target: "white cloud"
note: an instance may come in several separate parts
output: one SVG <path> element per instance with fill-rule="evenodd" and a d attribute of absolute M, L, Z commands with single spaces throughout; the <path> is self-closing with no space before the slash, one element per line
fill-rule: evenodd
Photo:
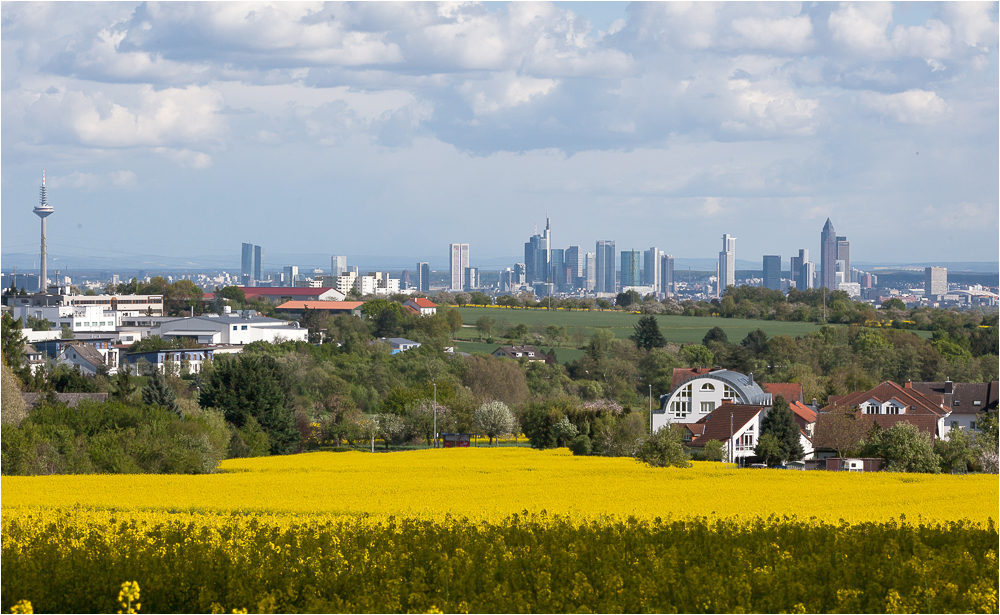
<path fill-rule="evenodd" d="M 86 173 L 76 171 L 67 175 L 62 176 L 48 175 L 47 180 L 47 185 L 52 188 L 72 188 L 86 192 L 94 192 L 111 186 L 115 188 L 126 189 L 136 188 L 137 184 L 136 174 L 129 170 L 120 170 L 104 174 Z"/>
<path fill-rule="evenodd" d="M 558 80 L 517 76 L 512 73 L 494 74 L 489 80 L 481 80 L 469 81 L 461 86 L 460 90 L 474 111 L 476 115 L 480 115 L 492 113 L 527 103 L 534 97 L 544 96 L 551 92 L 558 84 Z"/>
<path fill-rule="evenodd" d="M 182 167 L 197 170 L 205 169 L 211 166 L 212 162 L 211 156 L 203 152 L 194 151 L 187 149 L 178 149 L 161 147 L 153 149 L 154 151 L 167 157 L 175 162 Z"/>
<path fill-rule="evenodd" d="M 738 36 L 742 45 L 753 48 L 782 50 L 792 52 L 802 52 L 814 46 L 812 21 L 808 15 L 797 16 L 775 19 L 771 19 L 756 17 L 746 17 L 734 19 L 731 24 L 732 29 Z"/>
<path fill-rule="evenodd" d="M 939 122 L 947 118 L 950 113 L 950 106 L 933 91 L 915 89 L 893 94 L 884 94 L 876 92 L 864 92 L 859 95 L 860 103 L 881 115 L 890 117 L 899 123 L 908 124 L 930 124 Z"/>

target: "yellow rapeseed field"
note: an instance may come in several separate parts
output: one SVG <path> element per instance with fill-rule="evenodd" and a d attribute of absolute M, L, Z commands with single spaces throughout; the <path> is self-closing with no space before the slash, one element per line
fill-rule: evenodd
<path fill-rule="evenodd" d="M 967 519 L 976 523 L 998 518 L 998 480 L 992 475 L 865 474 L 733 469 L 717 463 L 697 462 L 689 469 L 652 468 L 628 458 L 575 457 L 565 449 L 541 451 L 519 448 L 430 449 L 406 453 L 322 452 L 290 456 L 225 461 L 216 475 L 99 475 L 2 478 L 4 512 L 23 507 L 117 509 L 222 512 L 249 512 L 342 515 L 388 515 L 440 519 L 448 514 L 476 519 L 497 519 L 526 510 L 574 517 L 631 516 L 645 519 L 705 516 L 712 518 L 787 516 L 831 522 L 872 522 L 901 517 L 916 522 Z"/>

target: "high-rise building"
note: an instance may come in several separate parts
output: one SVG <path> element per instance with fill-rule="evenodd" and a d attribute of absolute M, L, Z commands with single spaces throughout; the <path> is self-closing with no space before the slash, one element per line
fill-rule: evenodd
<path fill-rule="evenodd" d="M 259 281 L 263 278 L 263 265 L 264 251 L 262 247 L 251 243 L 242 243 L 241 273 L 241 285 L 249 287 L 257 286 Z"/>
<path fill-rule="evenodd" d="M 429 280 L 430 274 L 429 263 L 425 262 L 417 262 L 417 282 L 416 287 L 419 292 L 429 292 Z"/>
<path fill-rule="evenodd" d="M 735 244 L 736 238 L 724 233 L 723 238 L 723 249 L 719 254 L 719 295 L 729 286 L 735 286 Z"/>
<path fill-rule="evenodd" d="M 814 262 L 808 261 L 803 263 L 800 275 L 802 283 L 802 290 L 816 288 L 816 282 L 817 274 Z"/>
<path fill-rule="evenodd" d="M 514 280 L 515 275 L 513 270 L 510 267 L 500 272 L 499 281 L 499 293 L 511 293 L 513 290 L 515 285 Z"/>
<path fill-rule="evenodd" d="M 331 256 L 331 276 L 339 276 L 345 274 L 347 271 L 347 256 Z"/>
<path fill-rule="evenodd" d="M 623 289 L 628 286 L 642 286 L 642 280 L 640 266 L 640 254 L 637 250 L 621 251 L 621 267 L 620 282 Z"/>
<path fill-rule="evenodd" d="M 406 290 L 410 288 L 410 273 L 408 269 L 403 269 L 400 280 L 400 287 L 402 290 Z"/>
<path fill-rule="evenodd" d="M 763 272 L 764 286 L 769 289 L 774 290 L 781 290 L 781 259 L 780 255 L 765 255 L 763 258 Z"/>
<path fill-rule="evenodd" d="M 596 242 L 596 269 L 595 292 L 601 292 L 614 293 L 617 289 L 615 271 L 615 242 L 611 240 L 602 240 Z"/>
<path fill-rule="evenodd" d="M 662 291 L 661 261 L 662 253 L 655 246 L 644 252 L 643 284 L 653 287 L 655 293 Z"/>
<path fill-rule="evenodd" d="M 802 270 L 803 266 L 808 260 L 808 250 L 800 248 L 798 256 L 792 256 L 790 260 L 790 278 L 795 284 L 797 289 L 804 290 L 809 287 L 806 283 L 802 276 Z M 808 281 L 811 286 L 811 279 Z"/>
<path fill-rule="evenodd" d="M 290 287 L 295 285 L 295 281 L 299 278 L 298 266 L 292 265 L 283 267 L 283 274 L 282 285 Z"/>
<path fill-rule="evenodd" d="M 469 244 L 452 243 L 449 248 L 449 288 L 454 291 L 459 291 L 463 290 L 465 269 L 469 267 Z"/>
<path fill-rule="evenodd" d="M 850 278 L 851 273 L 850 256 L 850 244 L 846 237 L 838 236 L 837 239 L 837 261 L 843 261 L 843 271 L 845 272 L 845 276 L 844 282 L 853 282 Z"/>
<path fill-rule="evenodd" d="M 661 292 L 665 293 L 676 294 L 676 289 L 674 275 L 674 258 L 670 255 L 661 255 L 661 284 L 660 282 Z"/>
<path fill-rule="evenodd" d="M 584 272 L 584 255 L 579 246 L 569 246 L 565 251 L 565 266 L 570 270 L 571 281 L 570 283 L 573 288 L 579 288 L 582 284 Z"/>
<path fill-rule="evenodd" d="M 927 267 L 925 270 L 924 296 L 928 298 L 941 296 L 947 294 L 948 290 L 947 273 L 947 268 L 943 267 Z"/>
<path fill-rule="evenodd" d="M 513 270 L 514 277 L 513 278 L 513 283 L 518 286 L 522 285 L 527 284 L 527 269 L 525 263 L 515 263 Z"/>
<path fill-rule="evenodd" d="M 589 292 L 595 291 L 596 285 L 597 274 L 596 259 L 596 252 L 594 253 L 587 253 L 584 257 L 584 280 L 582 284 L 582 287 Z"/>
<path fill-rule="evenodd" d="M 565 279 L 565 250 L 550 248 L 549 253 L 549 275 L 548 280 L 555 284 L 556 290 L 561 290 L 562 284 Z"/>
<path fill-rule="evenodd" d="M 479 286 L 478 268 L 472 267 L 466 267 L 464 271 L 463 290 L 470 291 L 477 289 Z"/>
<path fill-rule="evenodd" d="M 550 221 L 546 217 L 546 226 L 543 233 L 533 235 L 525 245 L 525 263 L 527 267 L 527 273 L 528 285 L 538 281 L 546 282 L 550 274 L 549 265 L 551 257 L 551 238 Z"/>
<path fill-rule="evenodd" d="M 43 173 L 42 183 L 40 187 L 40 202 L 32 211 L 40 218 L 40 266 L 38 282 L 38 292 L 44 293 L 48 291 L 47 264 L 47 237 L 46 218 L 54 212 L 54 208 L 47 203 L 47 192 L 46 190 L 44 168 Z"/>
<path fill-rule="evenodd" d="M 838 239 L 834 228 L 830 219 L 828 218 L 821 233 L 820 286 L 832 290 L 837 289 L 836 266 L 836 261 L 839 260 L 838 255 Z"/>

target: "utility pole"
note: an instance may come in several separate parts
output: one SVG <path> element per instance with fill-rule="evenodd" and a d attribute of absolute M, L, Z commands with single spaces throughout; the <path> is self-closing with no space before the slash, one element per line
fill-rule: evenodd
<path fill-rule="evenodd" d="M 653 432 L 653 417 L 652 413 L 651 390 L 651 383 L 649 386 L 649 404 L 650 426 L 650 434 L 654 433 Z"/>
<path fill-rule="evenodd" d="M 733 440 L 733 412 L 730 412 L 730 437 L 729 441 L 730 457 L 730 463 L 735 463 L 735 444 Z"/>
<path fill-rule="evenodd" d="M 433 410 L 433 423 L 434 439 L 434 443 L 433 447 L 437 448 L 438 443 L 437 422 L 437 413 L 436 390 L 436 382 L 431 384 L 433 384 L 434 393 Z"/>

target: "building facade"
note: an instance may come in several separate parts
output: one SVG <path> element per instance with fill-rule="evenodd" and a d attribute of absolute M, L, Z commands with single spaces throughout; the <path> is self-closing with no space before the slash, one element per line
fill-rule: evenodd
<path fill-rule="evenodd" d="M 347 256 L 331 256 L 331 276 L 335 277 L 343 274 L 347 272 Z"/>
<path fill-rule="evenodd" d="M 654 431 L 673 423 L 695 423 L 707 416 L 724 403 L 743 404 L 772 405 L 772 396 L 766 392 L 753 380 L 753 376 L 722 369 L 693 370 L 689 377 L 676 384 L 671 392 L 661 396 L 659 409 L 654 409 L 652 426 Z"/>
<path fill-rule="evenodd" d="M 943 267 L 927 267 L 925 270 L 924 296 L 928 298 L 942 296 L 948 294 L 947 268 Z"/>
<path fill-rule="evenodd" d="M 674 259 L 672 255 L 663 255 L 661 258 L 661 281 L 660 288 L 661 292 L 668 293 L 672 295 L 676 294 L 676 288 L 674 274 Z"/>
<path fill-rule="evenodd" d="M 429 283 L 430 274 L 429 263 L 425 262 L 417 262 L 417 278 L 416 287 L 419 292 L 429 292 L 430 288 L 430 281 Z"/>
<path fill-rule="evenodd" d="M 728 286 L 735 286 L 735 244 L 736 238 L 728 234 L 724 234 L 722 238 L 723 242 L 723 248 L 719 255 L 719 294 L 721 295 Z"/>
<path fill-rule="evenodd" d="M 656 247 L 652 247 L 644 253 L 643 284 L 654 288 L 654 293 L 658 293 L 662 291 L 662 277 L 661 273 L 662 261 L 662 253 Z"/>
<path fill-rule="evenodd" d="M 772 290 L 781 290 L 781 259 L 780 255 L 765 255 L 763 258 L 763 278 L 765 287 Z"/>
<path fill-rule="evenodd" d="M 596 262 L 595 267 L 596 271 L 594 292 L 613 293 L 617 291 L 615 264 L 615 242 L 612 240 L 601 240 L 596 242 Z"/>
<path fill-rule="evenodd" d="M 449 247 L 449 288 L 454 291 L 459 291 L 463 290 L 465 269 L 469 267 L 469 244 L 465 243 L 452 243 Z"/>

